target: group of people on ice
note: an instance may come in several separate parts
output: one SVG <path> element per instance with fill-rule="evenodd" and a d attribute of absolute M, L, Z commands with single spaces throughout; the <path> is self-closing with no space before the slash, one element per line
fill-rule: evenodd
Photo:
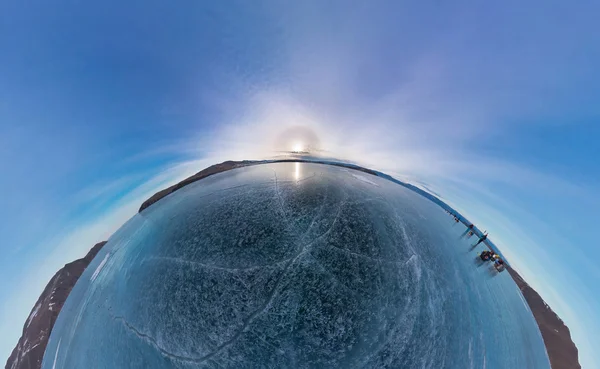
<path fill-rule="evenodd" d="M 485 262 L 489 261 L 493 263 L 495 268 L 500 272 L 504 270 L 505 266 L 504 261 L 500 258 L 501 257 L 492 251 L 486 250 L 482 252 L 481 252 L 479 256 L 481 260 Z"/>
<path fill-rule="evenodd" d="M 493 251 L 485 250 L 479 254 L 479 258 L 484 262 L 492 262 L 495 268 L 499 272 L 505 271 L 505 263 L 500 256 Z M 466 230 L 461 234 L 461 238 L 465 237 L 470 238 L 475 234 L 474 225 L 469 223 Z M 473 250 L 480 244 L 488 239 L 487 231 L 484 231 L 482 235 L 479 238 L 477 242 L 473 244 L 471 250 Z M 450 211 L 446 209 L 446 212 L 453 216 L 456 223 L 462 222 L 458 215 L 454 214 Z"/>

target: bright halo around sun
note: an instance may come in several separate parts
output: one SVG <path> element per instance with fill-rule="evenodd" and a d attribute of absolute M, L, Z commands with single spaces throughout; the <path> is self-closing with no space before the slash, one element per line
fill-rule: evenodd
<path fill-rule="evenodd" d="M 302 152 L 303 150 L 303 146 L 301 142 L 296 142 L 293 146 L 292 151 L 295 152 Z"/>

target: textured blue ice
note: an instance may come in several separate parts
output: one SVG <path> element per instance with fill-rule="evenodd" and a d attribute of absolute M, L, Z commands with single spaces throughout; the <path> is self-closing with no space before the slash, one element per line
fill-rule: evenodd
<path fill-rule="evenodd" d="M 488 267 L 476 264 L 468 242 L 457 238 L 464 229 L 456 225 L 441 208 L 409 190 L 384 179 L 357 171 L 325 165 L 301 163 L 279 163 L 243 168 L 215 175 L 183 188 L 135 216 L 115 234 L 79 280 L 57 320 L 43 363 L 43 368 L 465 368 L 550 368 L 537 324 L 508 273 L 494 275 Z"/>

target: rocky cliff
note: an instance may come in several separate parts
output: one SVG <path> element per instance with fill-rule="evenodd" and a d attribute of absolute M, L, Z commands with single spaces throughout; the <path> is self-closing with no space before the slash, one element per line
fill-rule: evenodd
<path fill-rule="evenodd" d="M 544 340 L 552 368 L 555 369 L 580 369 L 581 367 L 578 361 L 578 350 L 571 338 L 570 332 L 568 328 L 552 309 L 548 306 L 538 293 L 527 284 L 524 280 L 514 269 L 507 267 L 508 271 L 523 294 L 537 322 Z"/>
<path fill-rule="evenodd" d="M 79 259 L 67 264 L 56 273 L 49 282 L 34 306 L 23 328 L 22 335 L 7 361 L 5 369 L 40 369 L 47 343 L 54 324 L 71 290 L 83 272 L 106 242 L 102 242 L 95 245 L 84 258 Z"/>

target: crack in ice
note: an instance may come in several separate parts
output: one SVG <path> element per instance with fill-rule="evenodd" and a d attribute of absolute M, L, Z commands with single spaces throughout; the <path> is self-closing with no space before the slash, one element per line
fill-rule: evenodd
<path fill-rule="evenodd" d="M 186 265 L 197 266 L 211 270 L 219 270 L 231 272 L 249 271 L 250 270 L 259 269 L 274 266 L 289 261 L 294 257 L 287 258 L 282 260 L 279 260 L 269 264 L 256 265 L 247 267 L 233 268 L 225 267 L 213 264 L 208 264 L 197 261 L 192 261 L 174 257 L 163 256 L 161 257 L 153 257 L 146 260 L 151 260 L 168 261 L 182 264 Z"/>
<path fill-rule="evenodd" d="M 356 297 L 358 297 L 358 293 L 340 281 L 339 278 L 330 271 L 317 259 L 313 256 L 311 254 L 311 257 L 318 268 L 328 275 L 335 285 L 341 286 L 342 288 L 352 295 Z"/>
<path fill-rule="evenodd" d="M 255 319 L 267 310 L 270 306 L 284 277 L 292 265 L 299 257 L 305 253 L 307 248 L 326 235 L 332 230 L 340 215 L 344 202 L 342 202 L 339 207 L 335 218 L 331 225 L 327 230 L 307 244 L 304 244 L 300 250 L 286 265 L 281 273 L 280 277 L 276 281 L 274 286 L 267 298 L 266 302 L 254 312 L 245 319 L 244 320 L 242 326 L 234 336 L 220 345 L 212 352 L 204 356 L 201 361 L 205 361 L 210 359 L 221 352 L 229 346 L 235 343 Z"/>
<path fill-rule="evenodd" d="M 113 319 L 121 322 L 124 326 L 138 337 L 147 342 L 157 350 L 165 357 L 184 362 L 202 363 L 208 361 L 214 362 L 213 358 L 228 347 L 235 343 L 254 321 L 258 317 L 266 311 L 271 305 L 284 278 L 296 260 L 306 252 L 308 248 L 331 232 L 336 224 L 341 214 L 342 209 L 346 203 L 346 200 L 340 202 L 334 219 L 328 229 L 309 242 L 304 244 L 296 254 L 292 257 L 278 262 L 279 263 L 286 262 L 285 266 L 281 272 L 266 300 L 262 305 L 246 318 L 242 321 L 242 325 L 230 339 L 224 342 L 211 352 L 200 357 L 192 357 L 175 354 L 165 349 L 159 345 L 155 338 L 138 330 L 121 316 L 113 316 Z M 192 262 L 177 258 L 163 257 L 165 259 L 184 263 L 204 265 L 204 267 L 229 271 L 235 271 L 240 269 L 232 268 L 224 268 L 207 264 Z M 284 217 L 289 225 L 279 190 L 277 175 L 275 171 L 275 188 Z M 321 215 L 324 204 L 321 207 L 321 211 L 316 214 L 306 231 L 299 239 L 303 239 L 311 230 L 317 218 Z M 259 268 L 259 266 L 251 268 Z"/>
<path fill-rule="evenodd" d="M 120 321 L 123 325 L 125 327 L 139 338 L 142 340 L 147 342 L 165 357 L 176 360 L 186 362 L 200 363 L 200 362 L 204 361 L 203 357 L 191 357 L 179 355 L 171 352 L 165 349 L 157 342 L 155 338 L 148 334 L 142 332 L 128 322 L 125 318 L 121 316 L 117 316 L 110 314 L 115 321 Z"/>
<path fill-rule="evenodd" d="M 369 260 L 378 263 L 390 264 L 394 265 L 405 264 L 409 262 L 407 261 L 395 261 L 385 260 L 377 258 L 375 258 L 362 254 L 353 252 L 349 250 L 341 248 L 332 244 L 328 244 L 326 245 L 330 247 L 340 251 L 344 253 Z"/>

